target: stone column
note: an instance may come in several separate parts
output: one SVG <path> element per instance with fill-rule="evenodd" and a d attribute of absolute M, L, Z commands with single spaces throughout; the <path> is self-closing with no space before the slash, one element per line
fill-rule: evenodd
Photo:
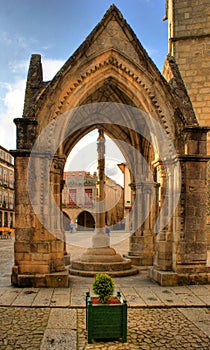
<path fill-rule="evenodd" d="M 109 236 L 106 235 L 105 230 L 105 194 L 104 190 L 105 180 L 105 140 L 104 133 L 102 129 L 99 129 L 99 136 L 97 141 L 98 161 L 98 179 L 97 183 L 98 187 L 97 189 L 98 191 L 96 201 L 96 234 L 93 236 L 92 241 L 92 247 L 95 248 L 103 248 L 110 247 L 110 240 Z"/>
<path fill-rule="evenodd" d="M 152 230 L 152 215 L 151 211 L 153 207 L 152 202 L 152 195 L 154 184 L 146 181 L 131 185 L 135 195 L 135 201 L 133 217 L 132 219 L 133 223 L 133 230 L 135 231 L 130 238 L 130 250 L 128 253 L 128 258 L 130 258 L 134 264 L 138 265 L 151 266 L 153 262 L 154 248 L 154 234 Z"/>
<path fill-rule="evenodd" d="M 171 217 L 173 210 L 172 205 L 173 207 L 173 173 L 169 171 L 170 167 L 169 162 L 165 162 L 159 161 L 156 164 L 158 176 L 158 180 L 160 183 L 160 200 L 159 207 L 160 205 L 159 219 L 158 217 L 159 223 L 157 226 L 158 231 L 160 227 L 160 229 L 157 233 L 155 241 L 155 251 L 154 266 L 159 270 L 168 271 L 172 270 L 172 224 L 173 218 Z M 167 167 L 167 173 L 165 168 L 165 167 Z"/>
<path fill-rule="evenodd" d="M 51 175 L 45 173 L 52 156 L 42 153 L 30 154 L 36 137 L 36 121 L 23 118 L 14 120 L 17 126 L 17 150 L 12 152 L 15 159 L 15 198 L 16 204 L 15 208 L 16 216 L 16 231 L 14 249 L 14 255 L 15 263 L 13 267 L 11 280 L 14 285 L 22 287 L 68 287 L 68 273 L 65 269 L 63 256 L 64 252 L 64 244 L 63 240 L 58 239 L 52 230 L 52 224 L 51 219 L 52 209 L 51 200 L 48 192 L 50 185 L 46 178 Z M 33 156 L 33 160 L 29 165 L 29 161 Z"/>
<path fill-rule="evenodd" d="M 206 224 L 207 202 L 208 193 L 207 190 L 207 163 L 209 159 L 206 155 L 206 136 L 208 128 L 203 127 L 185 128 L 185 155 L 179 157 L 182 171 L 182 187 L 181 196 L 178 209 L 179 215 L 178 222 L 180 233 L 179 237 L 176 240 L 176 262 L 175 269 L 179 283 L 208 283 L 210 276 L 210 266 L 207 266 L 207 237 Z"/>
<path fill-rule="evenodd" d="M 210 273 L 210 267 L 207 266 L 207 242 L 206 221 L 207 199 L 207 164 L 209 157 L 206 156 L 206 135 L 209 128 L 199 127 L 194 127 L 188 127 L 183 130 L 183 137 L 185 154 L 176 157 L 175 161 L 179 161 L 181 169 L 181 179 L 176 177 L 171 173 L 168 179 L 169 185 L 174 192 L 169 191 L 169 197 L 166 202 L 168 204 L 164 210 L 170 210 L 170 213 L 164 212 L 170 219 L 166 227 L 158 233 L 156 244 L 156 253 L 154 267 L 151 271 L 150 276 L 162 285 L 193 284 L 209 283 Z M 178 187 L 176 181 L 181 181 L 180 187 L 181 191 L 180 197 L 176 209 L 174 206 L 174 196 Z M 176 173 L 176 166 L 174 170 Z"/>

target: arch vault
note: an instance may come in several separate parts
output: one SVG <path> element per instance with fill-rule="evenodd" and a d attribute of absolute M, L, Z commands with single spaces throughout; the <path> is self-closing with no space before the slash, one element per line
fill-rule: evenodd
<path fill-rule="evenodd" d="M 12 284 L 19 286 L 68 287 L 68 274 L 64 265 L 65 242 L 60 211 L 63 171 L 66 159 L 77 142 L 90 131 L 100 126 L 116 143 L 123 154 L 130 169 L 132 181 L 131 185 L 135 198 L 135 204 L 131 214 L 132 231 L 128 256 L 135 264 L 151 266 L 150 276 L 162 285 L 173 285 L 187 283 L 207 283 L 210 269 L 207 265 L 207 254 L 205 221 L 207 189 L 206 166 L 208 159 L 206 152 L 206 136 L 208 129 L 199 126 L 186 90 L 173 57 L 167 56 L 165 64 L 165 79 L 160 73 L 117 8 L 113 5 L 84 42 L 50 82 L 43 82 L 41 60 L 40 55 L 32 55 L 28 73 L 23 117 L 14 120 L 17 127 L 17 148 L 13 153 L 15 158 L 16 194 L 16 237 L 14 249 L 15 261 L 12 272 Z"/>

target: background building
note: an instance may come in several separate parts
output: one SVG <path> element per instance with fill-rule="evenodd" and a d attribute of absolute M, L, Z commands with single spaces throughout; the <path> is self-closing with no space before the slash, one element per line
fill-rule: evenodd
<path fill-rule="evenodd" d="M 66 214 L 66 219 L 64 222 L 64 229 L 69 231 L 69 223 L 71 219 L 74 222 L 75 228 L 79 230 L 84 228 L 84 227 L 88 230 L 93 230 L 95 226 L 95 220 L 91 212 L 93 204 L 93 199 L 96 198 L 96 186 L 97 178 L 96 174 L 92 175 L 90 173 L 83 171 L 73 171 L 71 172 L 64 172 L 64 176 L 65 184 L 62 193 L 62 206 L 64 214 Z"/>
<path fill-rule="evenodd" d="M 9 151 L 4 148 L 0 145 L 0 231 L 4 234 L 9 231 L 13 234 L 14 230 L 13 230 L 15 222 L 14 205 L 14 171 L 13 158 Z"/>
<path fill-rule="evenodd" d="M 65 184 L 62 193 L 62 208 L 66 218 L 64 221 L 64 226 L 65 230 L 69 230 L 69 225 L 71 219 L 74 223 L 75 230 L 95 230 L 95 220 L 94 207 L 97 195 L 97 175 L 95 172 L 92 176 L 89 172 L 81 171 L 73 171 L 71 172 L 64 172 L 64 176 Z M 123 228 L 122 224 L 120 223 L 124 217 L 123 198 L 123 188 L 107 176 L 106 178 L 105 189 L 107 208 L 105 216 L 107 225 L 111 226 L 115 229 Z"/>

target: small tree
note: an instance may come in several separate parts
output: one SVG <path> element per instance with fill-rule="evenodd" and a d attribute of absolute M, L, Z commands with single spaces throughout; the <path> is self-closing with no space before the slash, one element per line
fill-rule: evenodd
<path fill-rule="evenodd" d="M 93 285 L 93 289 L 94 293 L 98 295 L 100 302 L 105 303 L 106 303 L 111 295 L 113 295 L 114 289 L 114 281 L 109 275 L 104 273 L 99 273 L 101 274 L 96 274 L 94 280 Z"/>

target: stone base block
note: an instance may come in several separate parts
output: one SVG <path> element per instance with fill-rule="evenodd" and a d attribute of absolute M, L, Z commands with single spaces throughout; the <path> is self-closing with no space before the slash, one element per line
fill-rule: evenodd
<path fill-rule="evenodd" d="M 174 286 L 178 285 L 178 282 L 177 275 L 175 272 L 171 271 L 162 271 L 158 270 L 153 267 L 149 269 L 149 277 L 160 284 L 162 286 Z"/>
<path fill-rule="evenodd" d="M 144 257 L 135 255 L 131 255 L 130 254 L 126 255 L 123 255 L 125 259 L 130 259 L 133 265 L 140 266 L 152 266 L 153 264 L 153 257 Z"/>
<path fill-rule="evenodd" d="M 210 282 L 210 272 L 202 273 L 179 273 L 171 271 L 164 271 L 158 270 L 154 267 L 153 267 L 149 269 L 149 277 L 160 284 L 162 286 L 166 286 L 187 285 L 195 285 L 209 284 Z"/>
<path fill-rule="evenodd" d="M 16 265 L 13 269 L 11 278 L 11 282 L 13 286 L 25 288 L 24 287 L 45 288 L 68 288 L 69 286 L 69 274 L 67 270 L 59 272 L 47 274 L 18 274 L 17 272 L 17 268 Z"/>
<path fill-rule="evenodd" d="M 66 266 L 70 265 L 70 254 L 65 254 L 64 257 L 64 265 Z"/>
<path fill-rule="evenodd" d="M 210 273 L 195 273 L 193 274 L 178 274 L 177 279 L 178 277 L 178 284 L 181 285 L 190 285 L 194 284 L 195 285 L 210 284 Z"/>

